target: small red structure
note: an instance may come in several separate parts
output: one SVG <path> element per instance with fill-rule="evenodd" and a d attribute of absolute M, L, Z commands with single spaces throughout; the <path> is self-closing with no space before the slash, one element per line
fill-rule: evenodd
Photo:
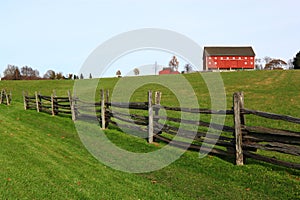
<path fill-rule="evenodd" d="M 159 75 L 170 74 L 181 74 L 177 71 L 172 70 L 172 68 L 168 67 L 170 68 L 163 68 L 163 70 L 159 71 Z"/>
<path fill-rule="evenodd" d="M 203 69 L 206 70 L 229 70 L 236 69 L 234 70 L 241 69 L 254 69 L 255 65 L 255 54 L 252 48 L 253 47 L 206 47 L 204 48 L 203 57 Z"/>

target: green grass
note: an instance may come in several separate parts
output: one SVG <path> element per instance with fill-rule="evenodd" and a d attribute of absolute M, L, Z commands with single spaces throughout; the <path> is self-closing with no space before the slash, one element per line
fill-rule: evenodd
<path fill-rule="evenodd" d="M 222 158 L 210 156 L 200 159 L 198 152 L 187 152 L 179 159 L 170 165 L 158 171 L 140 174 L 134 174 L 118 171 L 106 166 L 93 157 L 85 148 L 80 140 L 73 123 L 68 117 L 53 116 L 43 113 L 38 113 L 33 110 L 23 111 L 22 91 L 26 90 L 33 94 L 35 90 L 49 96 L 54 88 L 58 95 L 66 95 L 68 89 L 72 90 L 73 81 L 0 81 L 0 89 L 5 88 L 12 90 L 13 101 L 11 106 L 0 105 L 0 199 L 7 199 L 298 199 L 300 195 L 300 171 L 277 166 L 249 159 L 246 165 L 240 167 L 233 164 L 232 158 Z M 300 117 L 300 104 L 298 100 L 300 96 L 300 71 L 255 71 L 251 72 L 222 73 L 226 90 L 227 108 L 232 106 L 232 93 L 236 91 L 245 91 L 245 104 L 247 108 L 295 116 Z M 116 130 L 107 130 L 106 134 L 110 140 L 120 147 L 133 152 L 146 152 L 158 150 L 165 145 L 161 143 L 148 145 L 145 140 L 125 134 Z M 131 101 L 147 101 L 147 90 L 159 90 L 163 92 L 162 105 L 178 105 L 178 101 L 173 93 L 166 87 L 156 84 L 141 86 L 132 96 Z M 185 77 L 192 84 L 201 107 L 210 107 L 207 87 L 198 74 L 190 74 Z M 299 130 L 299 126 L 255 117 L 247 116 L 247 123 L 254 125 L 262 125 Z M 100 80 L 99 88 L 112 89 L 118 80 L 114 78 Z M 134 83 L 140 79 L 170 78 L 166 76 L 161 77 L 133 77 L 125 78 Z M 232 124 L 232 118 L 228 117 L 225 123 Z M 184 90 L 180 90 L 181 94 L 189 95 Z"/>

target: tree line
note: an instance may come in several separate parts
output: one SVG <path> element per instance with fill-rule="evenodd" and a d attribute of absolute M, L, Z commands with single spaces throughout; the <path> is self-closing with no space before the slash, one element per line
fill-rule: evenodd
<path fill-rule="evenodd" d="M 50 79 L 54 80 L 69 79 L 85 79 L 82 73 L 78 76 L 79 75 L 69 73 L 67 76 L 64 76 L 62 72 L 56 72 L 53 70 L 49 70 L 41 77 L 38 70 L 28 66 L 24 66 L 19 69 L 19 67 L 14 65 L 9 64 L 3 72 L 4 76 L 1 80 L 31 80 Z M 288 62 L 282 61 L 284 60 L 272 58 L 267 56 L 263 58 L 259 58 L 255 59 L 255 68 L 258 70 L 267 69 L 265 70 L 282 69 L 286 68 L 289 69 L 300 69 L 300 50 L 292 60 L 291 58 Z M 174 55 L 172 59 L 169 63 L 169 67 L 177 71 L 179 63 Z M 185 64 L 183 73 L 189 73 L 193 71 L 193 70 L 190 64 Z M 139 69 L 135 67 L 134 72 L 135 75 L 139 75 L 140 73 Z M 116 73 L 116 77 L 121 77 L 121 72 L 119 69 Z M 92 79 L 92 74 L 90 73 L 88 78 Z"/>
<path fill-rule="evenodd" d="M 49 79 L 53 80 L 72 79 L 84 79 L 84 77 L 82 73 L 79 75 L 69 73 L 67 76 L 64 76 L 62 72 L 56 72 L 53 70 L 48 70 L 41 78 L 40 74 L 38 70 L 28 66 L 23 66 L 23 67 L 19 69 L 19 67 L 14 65 L 9 64 L 3 73 L 4 77 L 3 76 L 2 80 L 34 80 Z M 89 76 L 90 80 L 92 77 L 91 73 L 90 72 Z"/>
<path fill-rule="evenodd" d="M 255 59 L 255 67 L 257 70 L 261 70 L 263 69 L 267 70 L 280 69 L 300 69 L 300 50 L 293 59 L 290 59 L 286 62 L 283 60 L 275 58 L 272 58 L 267 56 L 263 58 L 259 58 Z M 266 64 L 263 64 L 264 63 Z"/>

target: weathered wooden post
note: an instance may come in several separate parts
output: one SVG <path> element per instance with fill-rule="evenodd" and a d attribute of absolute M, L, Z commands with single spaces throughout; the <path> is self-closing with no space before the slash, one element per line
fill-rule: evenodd
<path fill-rule="evenodd" d="M 36 90 L 35 92 L 35 96 L 36 104 L 36 108 L 37 112 L 40 112 L 39 100 L 38 96 L 38 92 Z"/>
<path fill-rule="evenodd" d="M 53 92 L 53 105 L 54 109 L 53 107 L 54 113 L 56 116 L 59 112 L 59 109 L 57 105 L 58 104 L 57 99 L 56 91 L 54 89 Z"/>
<path fill-rule="evenodd" d="M 38 94 L 39 104 L 39 110 L 42 111 L 43 109 L 42 98 L 42 96 L 39 90 Z"/>
<path fill-rule="evenodd" d="M 240 99 L 240 109 L 241 115 L 240 113 L 241 120 L 241 124 L 244 125 L 245 125 L 246 121 L 245 116 L 242 112 L 242 109 L 244 109 L 244 93 L 242 92 L 238 92 Z"/>
<path fill-rule="evenodd" d="M 22 93 L 23 94 L 23 98 L 24 110 L 27 110 L 27 102 L 26 98 L 28 95 L 27 96 L 24 90 Z"/>
<path fill-rule="evenodd" d="M 9 96 L 8 92 L 5 91 L 6 105 L 10 105 L 10 94 Z"/>
<path fill-rule="evenodd" d="M 106 128 L 105 125 L 105 94 L 103 89 L 101 89 L 100 92 L 101 98 L 101 102 L 100 100 L 101 104 L 101 126 L 103 130 Z"/>
<path fill-rule="evenodd" d="M 161 95 L 162 93 L 158 91 L 156 91 L 155 94 L 155 105 L 161 106 L 160 105 L 161 99 Z M 155 107 L 154 105 L 154 116 L 158 116 L 159 114 L 160 107 L 159 109 L 159 107 Z M 158 123 L 158 119 L 153 120 Z M 156 134 L 160 133 L 155 131 L 154 130 L 155 134 Z M 155 123 L 154 126 L 155 128 Z"/>
<path fill-rule="evenodd" d="M 153 114 L 152 99 L 152 91 L 149 90 L 148 93 L 148 143 L 153 143 L 153 134 L 154 136 L 153 131 Z"/>
<path fill-rule="evenodd" d="M 240 112 L 241 101 L 240 103 L 241 98 L 239 93 L 234 93 L 233 96 L 233 100 L 234 118 L 235 136 L 235 147 L 236 161 L 236 165 L 243 165 L 243 158 L 242 141 L 242 136 Z"/>
<path fill-rule="evenodd" d="M 54 96 L 55 95 L 51 94 L 51 110 L 52 116 L 55 116 L 54 105 Z"/>
<path fill-rule="evenodd" d="M 68 96 L 70 105 L 71 113 L 72 120 L 75 121 L 76 119 L 75 107 L 75 103 L 72 97 L 70 90 L 68 90 Z"/>
<path fill-rule="evenodd" d="M 2 104 L 3 100 L 3 94 L 4 90 L 2 88 L 0 96 L 0 104 Z"/>
<path fill-rule="evenodd" d="M 107 114 L 106 119 L 106 129 L 108 127 L 110 119 L 110 114 L 108 113 L 109 107 L 109 90 L 106 90 L 106 99 L 105 104 L 106 108 L 105 113 Z"/>
<path fill-rule="evenodd" d="M 12 92 L 10 90 L 9 94 L 9 98 L 8 102 L 9 104 L 7 105 L 10 105 L 12 100 Z"/>

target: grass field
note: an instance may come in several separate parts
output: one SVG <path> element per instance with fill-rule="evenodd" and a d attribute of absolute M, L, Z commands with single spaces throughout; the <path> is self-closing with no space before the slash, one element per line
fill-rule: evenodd
<path fill-rule="evenodd" d="M 244 167 L 235 166 L 232 159 L 209 156 L 199 159 L 199 153 L 188 151 L 179 159 L 170 165 L 158 171 L 140 174 L 126 173 L 112 169 L 102 164 L 87 151 L 81 142 L 71 118 L 50 115 L 32 110 L 24 111 L 23 106 L 22 91 L 26 90 L 33 94 L 36 90 L 48 96 L 55 88 L 57 95 L 67 96 L 67 90 L 73 88 L 73 80 L 42 81 L 0 81 L 0 89 L 5 88 L 12 91 L 13 101 L 11 106 L 0 105 L 0 199 L 7 199 L 300 199 L 300 171 L 277 166 L 249 159 Z M 248 108 L 300 117 L 300 71 L 253 71 L 251 72 L 242 72 L 222 73 L 226 94 L 227 108 L 232 108 L 232 92 L 245 91 L 245 106 Z M 161 143 L 148 145 L 145 140 L 123 134 L 116 130 L 107 130 L 106 133 L 110 140 L 125 149 L 135 152 L 143 152 L 154 151 L 162 147 Z M 147 90 L 159 90 L 163 92 L 162 105 L 174 105 L 179 104 L 172 92 L 158 84 L 148 84 L 139 88 L 133 95 L 131 99 L 135 101 L 146 101 Z M 187 74 L 186 78 L 193 86 L 201 107 L 209 107 L 210 103 L 208 92 L 204 82 L 198 74 Z M 257 118 L 249 117 L 246 122 L 253 125 L 262 124 L 272 127 L 287 128 L 300 131 L 299 126 Z M 98 88 L 112 89 L 119 79 L 112 78 L 100 79 Z M 132 77 L 124 78 L 134 83 L 142 79 L 168 79 L 167 75 L 159 77 Z M 225 123 L 232 123 L 229 118 Z"/>

